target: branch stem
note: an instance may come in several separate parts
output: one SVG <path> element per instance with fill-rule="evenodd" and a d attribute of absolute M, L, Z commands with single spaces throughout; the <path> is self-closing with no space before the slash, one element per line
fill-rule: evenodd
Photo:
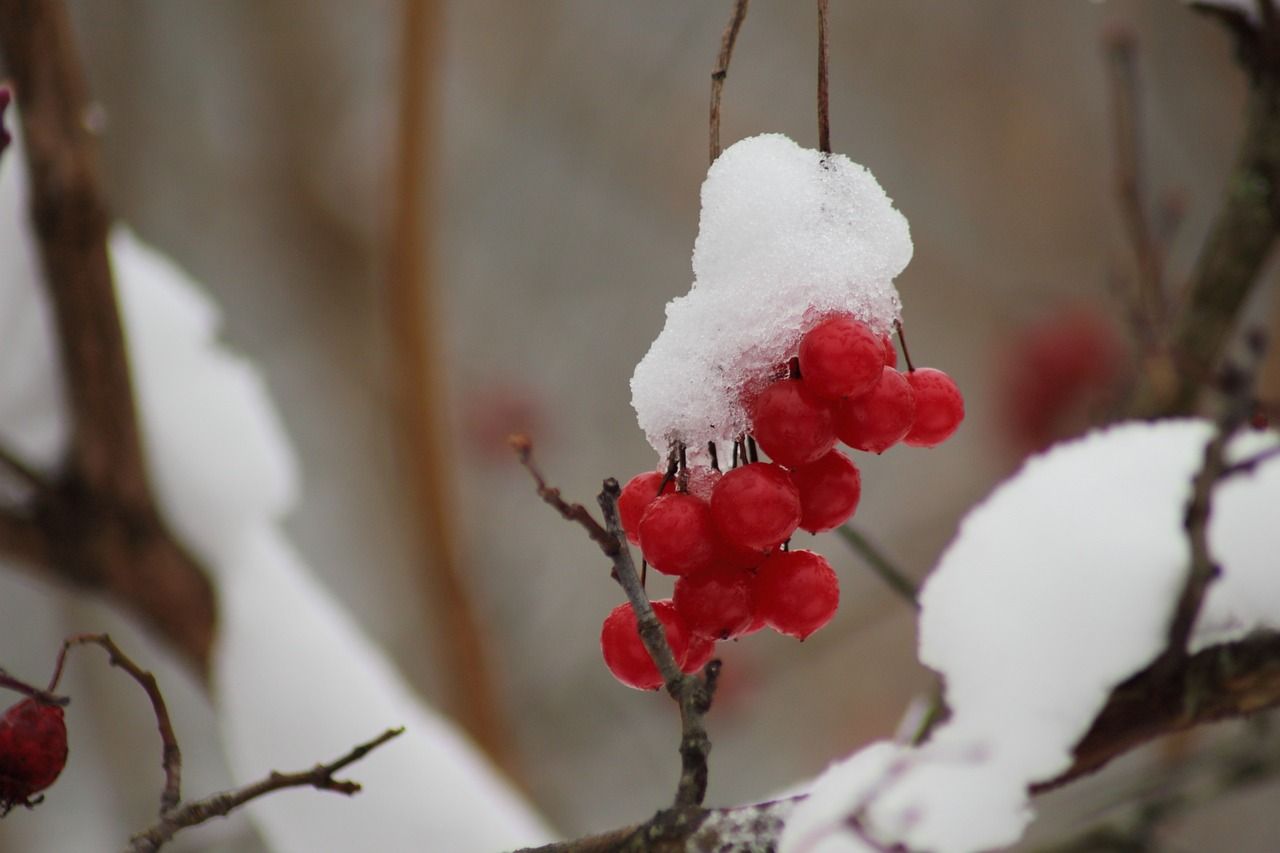
<path fill-rule="evenodd" d="M 749 0 L 735 0 L 733 13 L 722 35 L 720 49 L 715 66 L 711 75 L 711 87 L 709 121 L 709 162 L 713 163 L 721 153 L 720 134 L 722 92 L 737 38 L 748 11 Z"/>

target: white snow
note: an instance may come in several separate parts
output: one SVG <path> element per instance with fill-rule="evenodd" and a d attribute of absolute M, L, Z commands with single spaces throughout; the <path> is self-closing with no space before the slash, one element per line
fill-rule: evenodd
<path fill-rule="evenodd" d="M 910 260 L 912 249 L 907 224 L 870 172 L 841 155 L 802 148 L 783 135 L 771 134 L 747 138 L 726 149 L 710 168 L 701 193 L 701 220 L 693 256 L 694 283 L 689 293 L 667 304 L 665 326 L 635 370 L 631 385 L 639 425 L 661 457 L 676 439 L 699 451 L 711 440 L 729 441 L 750 428 L 740 400 L 745 384 L 761 380 L 796 351 L 801 335 L 824 317 L 836 312 L 852 314 L 884 334 L 901 315 L 894 279 Z"/>
<path fill-rule="evenodd" d="M 171 263 L 119 227 L 111 234 L 110 249 L 134 379 L 145 450 L 162 511 L 212 575 L 220 603 L 212 691 L 224 751 L 238 782 L 253 781 L 272 769 L 295 771 L 335 757 L 392 726 L 406 726 L 405 734 L 350 768 L 345 776 L 363 782 L 366 790 L 352 799 L 317 791 L 283 792 L 258 801 L 249 811 L 270 848 L 285 853 L 321 850 L 492 850 L 550 841 L 552 832 L 456 728 L 412 695 L 389 661 L 313 576 L 282 534 L 280 523 L 295 501 L 298 489 L 294 455 L 258 371 L 217 342 L 219 312 L 200 287 Z M 27 222 L 19 143 L 0 160 L 0 440 L 38 468 L 53 468 L 65 450 L 68 433 L 51 319 Z M 38 628 L 58 636 L 93 625 L 53 623 L 70 593 L 46 587 L 40 593 L 51 601 L 48 614 L 25 613 L 26 623 L 0 623 L 30 638 Z M 121 828 L 88 807 L 77 810 L 85 833 L 100 839 L 119 835 Z M 18 579 L 7 566 L 0 566 L 0 602 L 15 602 Z M 106 765 L 83 740 L 73 748 L 85 772 Z M 115 768 L 119 778 L 133 768 Z"/>
<path fill-rule="evenodd" d="M 1016 842 L 1033 816 L 1027 785 L 1051 778 L 1071 765 L 1071 752 L 1117 684 L 1152 661 L 1163 649 L 1167 626 L 1186 575 L 1190 552 L 1181 519 L 1213 425 L 1191 420 L 1120 425 L 1056 447 L 1033 459 L 968 514 L 921 594 L 920 660 L 943 675 L 952 716 L 921 749 L 876 743 L 827 771 L 789 824 L 781 846 L 784 852 L 818 849 L 807 845 L 820 838 L 825 849 L 863 850 L 863 842 L 842 827 L 855 802 L 871 834 L 881 842 L 946 853 L 998 848 Z M 1192 648 L 1239 638 L 1256 629 L 1280 627 L 1280 574 L 1274 571 L 1274 555 L 1280 552 L 1280 459 L 1223 482 L 1215 491 L 1209 531 L 1211 550 L 1225 572 L 1209 591 Z M 1280 441 L 1274 432 L 1242 435 L 1230 446 L 1230 458 L 1241 459 Z M 864 794 L 877 776 L 883 783 L 869 803 Z M 887 779 L 885 765 L 900 769 Z"/>

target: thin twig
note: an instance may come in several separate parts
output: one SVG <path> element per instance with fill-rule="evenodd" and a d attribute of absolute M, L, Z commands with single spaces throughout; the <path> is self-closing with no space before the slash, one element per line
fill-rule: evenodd
<path fill-rule="evenodd" d="M 613 555 L 614 573 L 626 593 L 636 615 L 642 640 L 663 678 L 667 692 L 679 704 L 682 730 L 680 748 L 682 768 L 674 803 L 676 808 L 700 806 L 705 796 L 708 780 L 707 760 L 711 745 L 704 723 L 705 714 L 709 711 L 720 668 L 720 661 L 713 660 L 705 666 L 705 676 L 683 674 L 672 653 L 661 624 L 657 618 L 638 579 L 618 514 L 617 502 L 621 489 L 613 478 L 606 480 L 598 499 L 609 531 L 622 545 L 617 554 Z"/>
<path fill-rule="evenodd" d="M 62 706 L 69 704 L 69 698 L 52 693 L 52 688 L 46 689 L 39 688 L 10 675 L 0 668 L 0 688 L 12 690 L 46 704 Z"/>
<path fill-rule="evenodd" d="M 111 666 L 121 668 L 142 687 L 151 702 L 162 744 L 162 765 L 165 777 L 159 812 L 161 819 L 181 802 L 181 784 L 182 762 L 181 752 L 163 695 L 153 674 L 143 669 L 124 653 L 107 634 L 78 634 L 67 638 L 63 643 L 49 690 L 54 688 L 60 678 L 67 653 L 73 647 L 88 644 L 100 646 L 107 652 Z"/>
<path fill-rule="evenodd" d="M 5 446 L 0 445 L 0 468 L 7 469 L 16 479 L 20 480 L 38 494 L 46 494 L 51 491 L 52 486 L 45 476 L 27 464 Z"/>
<path fill-rule="evenodd" d="M 1115 166 L 1116 188 L 1123 220 L 1135 255 L 1138 274 L 1138 287 L 1133 312 L 1143 344 L 1151 352 L 1157 345 L 1166 315 L 1166 299 L 1163 280 L 1163 257 L 1149 221 L 1142 163 L 1142 119 L 1133 34 L 1126 29 L 1115 29 L 1109 34 L 1105 44 L 1111 92 L 1117 162 Z"/>
<path fill-rule="evenodd" d="M 892 590 L 915 608 L 919 609 L 917 585 L 881 551 L 862 534 L 848 523 L 836 529 L 839 534 L 864 560 L 877 576 L 881 578 Z"/>
<path fill-rule="evenodd" d="M 308 787 L 323 791 L 330 791 L 350 796 L 362 790 L 360 784 L 353 781 L 334 779 L 334 774 L 365 757 L 368 753 L 403 733 L 404 728 L 388 729 L 378 737 L 357 746 L 338 759 L 308 770 L 291 773 L 272 772 L 262 780 L 235 790 L 221 793 L 196 801 L 184 804 L 165 815 L 156 824 L 132 837 L 125 853 L 152 853 L 158 850 L 181 830 L 201 824 L 215 817 L 222 817 L 239 807 L 262 796 L 287 788 Z"/>
<path fill-rule="evenodd" d="M 905 336 L 904 325 L 901 320 L 895 321 L 895 328 L 908 372 L 913 372 L 915 368 L 912 361 Z"/>
<path fill-rule="evenodd" d="M 564 518 L 580 525 L 585 529 L 592 541 L 596 542 L 607 556 L 614 557 L 620 549 L 618 540 L 601 526 L 585 507 L 576 503 L 571 504 L 563 500 L 558 489 L 548 486 L 532 457 L 532 443 L 528 437 L 523 435 L 511 435 L 507 441 L 516 452 L 519 460 L 535 481 L 537 494 Z"/>
<path fill-rule="evenodd" d="M 1210 552 L 1208 532 L 1213 491 L 1222 478 L 1228 466 L 1226 458 L 1227 446 L 1236 433 L 1247 421 L 1252 411 L 1252 391 L 1258 363 L 1265 349 L 1261 336 L 1250 335 L 1251 362 L 1247 368 L 1229 368 L 1224 372 L 1223 383 L 1226 400 L 1214 434 L 1204 449 L 1202 466 L 1194 478 L 1192 494 L 1185 511 L 1184 524 L 1191 548 L 1191 563 L 1169 625 L 1166 647 L 1162 657 L 1164 665 L 1183 660 L 1188 652 L 1187 646 L 1209 586 L 1222 572 Z"/>
<path fill-rule="evenodd" d="M 1252 472 L 1261 465 L 1275 458 L 1280 458 L 1280 445 L 1276 445 L 1224 467 L 1220 475 L 1220 479 L 1225 479 L 1240 474 Z"/>
<path fill-rule="evenodd" d="M 720 125 L 722 92 L 738 35 L 748 11 L 749 0 L 735 0 L 734 10 L 722 36 L 721 45 L 716 64 L 711 75 L 711 88 L 709 122 L 709 162 L 714 163 L 721 152 L 720 137 Z"/>
<path fill-rule="evenodd" d="M 817 0 L 818 26 L 817 109 L 819 150 L 825 153 L 831 153 L 829 109 L 828 54 L 829 50 L 828 19 L 829 0 Z"/>

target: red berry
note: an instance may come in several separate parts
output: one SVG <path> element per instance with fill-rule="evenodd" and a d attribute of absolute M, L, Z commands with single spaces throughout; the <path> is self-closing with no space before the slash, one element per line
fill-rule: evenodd
<path fill-rule="evenodd" d="M 882 340 L 885 351 L 885 366 L 891 368 L 896 368 L 898 363 L 898 355 L 891 336 L 886 334 Z"/>
<path fill-rule="evenodd" d="M 624 603 L 614 608 L 603 623 L 601 635 L 601 647 L 606 665 L 617 680 L 630 687 L 645 690 L 658 689 L 663 683 L 662 677 L 640 638 L 637 619 L 630 604 Z M 686 666 L 689 652 L 689 633 L 670 599 L 651 602 L 655 614 L 663 625 L 666 637 L 678 665 Z"/>
<path fill-rule="evenodd" d="M 682 672 L 688 674 L 700 671 L 713 658 L 715 651 L 715 641 L 708 638 L 692 635 L 690 639 L 686 661 L 682 667 Z"/>
<path fill-rule="evenodd" d="M 0 719 L 0 815 L 17 805 L 25 804 L 32 796 L 53 784 L 64 767 L 68 753 L 66 728 L 62 707 L 28 698 L 10 707 Z"/>
<path fill-rule="evenodd" d="M 753 617 L 749 573 L 735 571 L 708 572 L 696 578 L 681 578 L 675 584 L 673 598 L 675 606 L 692 634 L 716 640 L 729 639 L 742 633 L 751 624 Z"/>
<path fill-rule="evenodd" d="M 687 492 L 705 501 L 709 501 L 711 493 L 721 476 L 721 472 L 706 466 L 689 466 L 687 477 Z"/>
<path fill-rule="evenodd" d="M 629 541 L 639 545 L 639 525 L 645 511 L 658 495 L 659 488 L 666 475 L 662 471 L 650 471 L 636 475 L 624 486 L 618 500 L 618 506 L 620 521 Z M 674 478 L 668 481 L 662 492 L 666 494 L 675 492 L 676 484 Z"/>
<path fill-rule="evenodd" d="M 784 380 L 775 383 L 764 390 L 756 400 L 752 410 L 753 433 L 761 449 L 776 462 L 790 466 L 801 465 L 820 457 L 834 446 L 835 436 L 831 404 L 808 391 L 803 382 L 794 380 Z"/>
<path fill-rule="evenodd" d="M 662 496 L 654 501 L 644 513 L 639 526 L 639 534 L 641 549 L 649 564 L 662 573 L 679 576 L 703 571 L 713 566 L 719 550 L 715 528 L 708 503 L 690 494 L 677 493 Z"/>
<path fill-rule="evenodd" d="M 802 338 L 799 348 L 799 363 L 804 384 L 812 392 L 822 397 L 832 399 L 861 394 L 872 386 L 878 379 L 886 360 L 883 340 L 872 332 L 866 325 L 850 317 L 836 317 L 822 323 L 811 330 Z"/>
<path fill-rule="evenodd" d="M 767 463 L 752 463 L 727 472 L 712 493 L 711 511 L 716 527 L 729 542 L 740 547 L 763 552 L 786 541 L 798 527 L 801 516 L 799 492 L 786 470 L 779 465 Z"/>
<path fill-rule="evenodd" d="M 920 368 L 907 374 L 907 378 L 915 394 L 916 414 L 914 425 L 902 440 L 908 445 L 918 447 L 933 447 L 950 437 L 964 418 L 964 401 L 953 380 L 944 372 L 929 368 Z"/>
<path fill-rule="evenodd" d="M 791 476 L 799 491 L 802 511 L 800 527 L 812 533 L 828 531 L 842 524 L 854 514 L 860 497 L 861 484 L 859 471 L 852 461 L 839 450 L 833 450 L 820 459 L 792 471 Z"/>
<path fill-rule="evenodd" d="M 835 408 L 835 427 L 839 439 L 850 447 L 867 452 L 881 453 L 902 439 L 913 426 L 916 415 L 915 394 L 909 381 L 904 375 L 889 367 L 885 367 L 880 380 L 870 391 L 859 397 L 840 401 Z"/>
<path fill-rule="evenodd" d="M 762 564 L 756 576 L 754 592 L 757 611 L 770 627 L 779 632 L 802 640 L 827 623 L 837 611 L 839 595 L 838 579 L 828 563 L 823 557 L 810 551 L 799 550 L 773 554 Z"/>

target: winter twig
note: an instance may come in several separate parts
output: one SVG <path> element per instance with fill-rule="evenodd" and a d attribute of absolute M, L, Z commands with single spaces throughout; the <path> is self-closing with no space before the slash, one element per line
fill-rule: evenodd
<path fill-rule="evenodd" d="M 1149 220 L 1142 165 L 1142 121 L 1133 34 L 1126 29 L 1115 29 L 1110 32 L 1105 44 L 1110 83 L 1116 151 L 1115 177 L 1122 216 L 1136 260 L 1138 281 L 1132 312 L 1143 344 L 1148 353 L 1155 348 L 1162 333 L 1166 310 L 1163 276 L 1163 255 Z"/>
<path fill-rule="evenodd" d="M 915 608 L 919 609 L 917 585 L 870 541 L 849 523 L 837 528 L 838 534 L 860 555 L 871 570 L 897 594 Z"/>
<path fill-rule="evenodd" d="M 4 670 L 0 668 L 0 688 L 11 690 L 35 699 L 46 704 L 65 706 L 70 702 L 69 698 L 57 695 L 52 692 L 52 688 L 43 689 L 27 683 L 10 675 Z M 0 706 L 6 703 L 0 702 Z"/>
<path fill-rule="evenodd" d="M 372 751 L 403 733 L 404 728 L 388 729 L 372 740 L 357 746 L 339 758 L 311 769 L 292 773 L 271 772 L 266 778 L 243 787 L 184 804 L 164 814 L 156 824 L 132 837 L 125 853 L 151 853 L 159 849 L 181 830 L 199 825 L 215 817 L 221 817 L 257 798 L 283 789 L 308 787 L 323 791 L 330 791 L 350 796 L 362 790 L 358 782 L 335 779 L 334 775 L 348 766 L 360 760 Z"/>
<path fill-rule="evenodd" d="M 711 75 L 711 88 L 709 122 L 709 140 L 710 162 L 714 163 L 721 151 L 720 138 L 721 103 L 723 88 L 738 35 L 748 11 L 749 0 L 734 0 L 734 10 L 722 36 L 720 49 L 715 67 Z"/>
<path fill-rule="evenodd" d="M 181 802 L 181 783 L 182 761 L 181 752 L 163 695 L 153 674 L 143 669 L 121 650 L 108 634 L 79 634 L 66 638 L 59 654 L 49 690 L 54 689 L 59 681 L 68 651 L 73 647 L 88 644 L 98 645 L 108 653 L 110 664 L 123 670 L 141 686 L 151 702 L 162 744 L 162 765 L 165 776 L 159 813 L 162 818 Z"/>
<path fill-rule="evenodd" d="M 94 140 L 85 117 L 88 106 L 87 89 L 65 7 L 56 0 L 0 0 L 0 47 L 21 111 L 31 192 L 31 218 L 54 317 L 73 428 L 68 453 L 52 492 L 44 497 L 35 518 L 44 547 L 33 547 L 29 534 L 11 541 L 9 534 L 29 533 L 8 517 L 0 544 L 20 546 L 23 559 L 44 558 L 41 567 L 79 585 L 103 589 L 150 625 L 203 673 L 214 631 L 214 598 L 207 576 L 167 529 L 155 504 L 147 476 L 124 341 L 107 250 L 110 221 L 100 184 Z"/>
<path fill-rule="evenodd" d="M 829 27 L 828 22 L 829 0 L 817 0 L 818 31 L 817 70 L 817 106 L 819 150 L 824 153 L 831 153 L 829 106 L 829 58 Z"/>
<path fill-rule="evenodd" d="M 538 495 L 564 518 L 580 525 L 587 531 L 589 537 L 598 544 L 607 556 L 613 557 L 619 549 L 618 540 L 603 528 L 582 504 L 571 504 L 563 500 L 558 489 L 548 486 L 540 471 L 532 459 L 532 444 L 529 438 L 523 435 L 514 435 L 509 437 L 508 442 L 516 452 L 520 462 L 534 479 Z"/>

